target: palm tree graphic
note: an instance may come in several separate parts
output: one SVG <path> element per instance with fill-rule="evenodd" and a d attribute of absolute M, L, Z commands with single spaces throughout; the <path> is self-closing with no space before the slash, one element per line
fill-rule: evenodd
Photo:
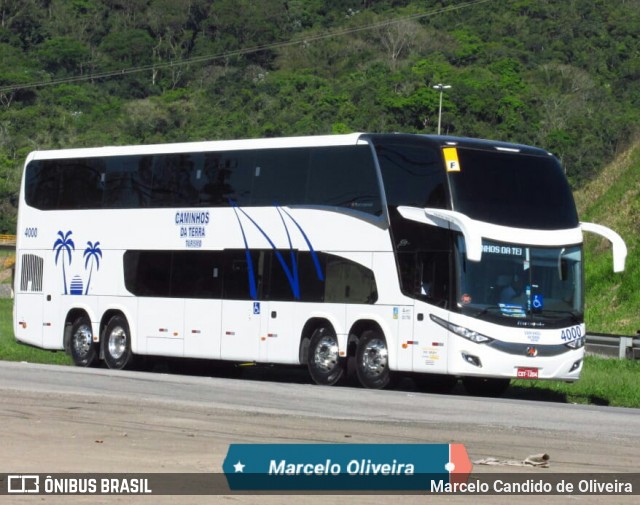
<path fill-rule="evenodd" d="M 69 264 L 71 264 L 72 258 L 71 251 L 75 249 L 75 245 L 73 241 L 70 237 L 73 231 L 67 231 L 65 235 L 62 231 L 58 231 L 58 238 L 55 242 L 53 248 L 56 252 L 55 257 L 55 264 L 57 265 L 59 256 L 61 252 L 66 251 L 68 255 L 69 260 Z M 67 288 L 66 277 L 65 265 L 64 258 L 64 254 L 63 252 L 62 268 L 63 272 L 64 294 L 68 294 Z"/>
<path fill-rule="evenodd" d="M 91 269 L 89 274 L 89 278 L 87 283 L 85 291 L 85 295 L 88 294 L 92 273 L 94 261 L 95 262 L 97 271 L 99 269 L 100 259 L 102 256 L 102 252 L 99 247 L 100 241 L 95 242 L 95 244 L 88 240 L 86 249 L 84 250 L 85 264 L 85 271 L 91 261 Z"/>

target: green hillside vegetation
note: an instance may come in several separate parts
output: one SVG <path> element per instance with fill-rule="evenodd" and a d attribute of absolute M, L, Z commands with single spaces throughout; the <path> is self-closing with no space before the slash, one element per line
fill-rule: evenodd
<path fill-rule="evenodd" d="M 575 195 L 581 220 L 596 222 L 610 227 L 618 232 L 626 242 L 628 253 L 625 272 L 615 275 L 612 270 L 612 257 L 610 245 L 606 240 L 586 234 L 586 323 L 589 331 L 633 335 L 640 329 L 640 141 L 621 155 Z"/>
<path fill-rule="evenodd" d="M 452 86 L 443 95 L 442 133 L 505 140 L 542 146 L 558 156 L 579 196 L 582 219 L 608 224 L 621 232 L 630 247 L 629 268 L 621 277 L 613 275 L 606 245 L 594 238 L 588 241 L 588 321 L 592 330 L 633 333 L 639 325 L 633 306 L 638 306 L 637 233 L 638 149 L 628 150 L 640 133 L 640 0 L 261 0 L 0 0 L 0 233 L 15 233 L 17 197 L 23 160 L 31 150 L 92 146 L 336 133 L 356 131 L 435 133 L 438 121 L 438 82 Z M 620 164 L 602 171 L 615 158 Z"/>
<path fill-rule="evenodd" d="M 445 133 L 522 142 L 543 146 L 559 156 L 576 188 L 591 178 L 633 139 L 640 123 L 640 0 L 507 0 L 266 0 L 259 2 L 245 0 L 5 0 L 0 7 L 0 233 L 15 230 L 15 199 L 25 155 L 33 149 L 359 131 L 435 132 L 439 94 L 432 86 L 441 82 L 453 86 L 444 95 L 442 125 Z"/>

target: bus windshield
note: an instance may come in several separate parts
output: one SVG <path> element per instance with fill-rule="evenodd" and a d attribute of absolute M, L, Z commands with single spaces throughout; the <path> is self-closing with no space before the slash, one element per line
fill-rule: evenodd
<path fill-rule="evenodd" d="M 584 308 L 583 297 L 582 249 L 578 246 L 556 247 L 532 247 L 514 244 L 484 241 L 482 260 L 478 262 L 466 261 L 463 238 L 459 236 L 456 242 L 456 260 L 459 273 L 457 289 L 457 305 L 460 311 L 467 315 L 509 326 L 551 328 L 583 323 Z"/>
<path fill-rule="evenodd" d="M 459 148 L 458 153 L 460 170 L 447 172 L 451 191 L 453 209 L 477 220 L 510 227 L 547 230 L 556 229 L 570 229 L 578 227 L 578 218 L 573 198 L 566 178 L 558 161 L 550 155 L 532 155 L 520 153 Z"/>

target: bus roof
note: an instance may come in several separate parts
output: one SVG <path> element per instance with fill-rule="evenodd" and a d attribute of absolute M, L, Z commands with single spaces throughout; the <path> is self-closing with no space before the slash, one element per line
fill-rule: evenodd
<path fill-rule="evenodd" d="M 416 139 L 421 139 L 431 144 L 441 147 L 456 147 L 476 149 L 490 151 L 499 151 L 510 152 L 534 155 L 552 155 L 548 151 L 528 145 L 512 143 L 502 141 L 463 137 L 440 135 L 408 134 L 399 133 L 394 133 L 390 134 L 364 134 L 362 138 L 371 138 L 375 144 L 375 139 L 384 139 L 388 141 L 397 138 L 402 138 L 407 140 Z"/>
<path fill-rule="evenodd" d="M 41 159 L 75 158 L 124 155 L 138 155 L 172 153 L 180 153 L 258 149 L 353 145 L 359 142 L 366 143 L 361 137 L 362 133 L 353 133 L 349 134 L 314 136 L 308 136 L 230 140 L 207 141 L 176 143 L 115 146 L 105 146 L 101 147 L 35 151 L 29 154 L 27 161 Z"/>
<path fill-rule="evenodd" d="M 442 147 L 464 147 L 477 149 L 503 151 L 537 155 L 551 155 L 547 151 L 531 146 L 506 142 L 463 137 L 398 133 L 352 133 L 350 134 L 306 136 L 207 141 L 137 145 L 113 146 L 34 151 L 29 154 L 26 161 L 43 159 L 80 158 L 111 156 L 159 154 L 259 149 L 308 147 L 337 146 L 365 144 L 379 139 L 389 141 L 393 139 L 420 140 Z"/>

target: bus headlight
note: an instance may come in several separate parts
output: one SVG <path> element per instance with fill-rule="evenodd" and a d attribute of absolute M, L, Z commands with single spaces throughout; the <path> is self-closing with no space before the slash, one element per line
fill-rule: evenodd
<path fill-rule="evenodd" d="M 565 344 L 566 347 L 573 349 L 578 349 L 584 347 L 585 343 L 585 337 L 583 336 Z"/>
<path fill-rule="evenodd" d="M 493 339 L 487 336 L 477 332 L 461 326 L 457 325 L 431 314 L 430 316 L 431 320 L 443 327 L 456 334 L 462 337 L 475 343 L 484 344 L 492 341 Z"/>

